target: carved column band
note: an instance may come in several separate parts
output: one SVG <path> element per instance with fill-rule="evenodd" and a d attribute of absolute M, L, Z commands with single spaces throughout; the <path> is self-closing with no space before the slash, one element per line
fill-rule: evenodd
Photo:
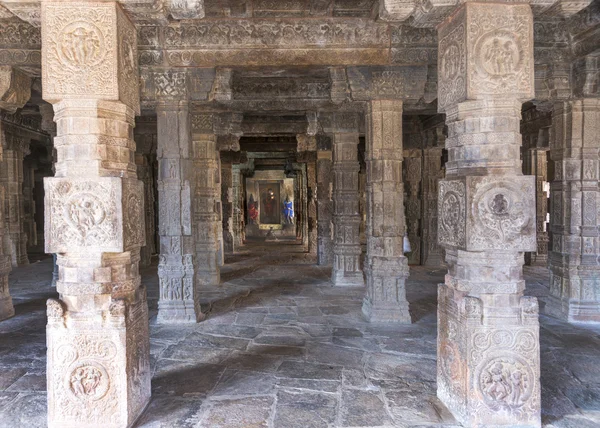
<path fill-rule="evenodd" d="M 160 250 L 158 271 L 160 288 L 158 322 L 167 323 L 197 322 L 203 319 L 198 293 L 195 282 L 195 245 L 193 233 L 193 207 L 194 185 L 190 115 L 187 102 L 163 101 L 157 107 L 157 127 L 158 135 L 157 146 Z"/>
<path fill-rule="evenodd" d="M 367 255 L 365 265 L 365 270 L 367 281 L 367 293 L 363 303 L 363 313 L 371 322 L 399 322 L 410 323 L 409 305 L 406 299 L 405 282 L 409 274 L 407 258 L 403 255 L 403 238 L 406 230 L 403 198 L 402 165 L 403 156 L 402 139 L 402 117 L 403 105 L 402 101 L 377 101 L 369 101 L 366 120 L 367 125 L 366 146 L 367 180 Z"/>
<path fill-rule="evenodd" d="M 462 5 L 438 27 L 438 105 L 440 112 L 446 112 L 448 161 L 446 178 L 439 183 L 438 216 L 438 241 L 445 249 L 449 271 L 438 292 L 438 396 L 464 426 L 502 426 L 537 427 L 541 425 L 538 305 L 537 299 L 523 295 L 525 284 L 523 277 L 524 252 L 536 250 L 535 195 L 535 177 L 522 175 L 520 157 L 521 136 L 520 125 L 522 102 L 533 97 L 533 22 L 530 6 L 523 4 L 498 4 L 469 2 Z"/>
<path fill-rule="evenodd" d="M 550 284 L 550 294 L 545 310 L 548 314 L 573 322 L 600 322 L 600 189 L 599 185 L 600 149 L 600 98 L 588 98 L 555 104 L 553 114 L 553 138 L 551 142 L 551 157 L 554 162 L 554 178 L 551 184 L 551 219 L 552 241 L 549 263 L 551 273 Z"/>
<path fill-rule="evenodd" d="M 42 2 L 42 63 L 43 97 L 54 106 L 57 135 L 54 139 L 57 151 L 56 176 L 45 180 L 45 224 L 46 252 L 58 253 L 59 277 L 57 283 L 58 299 L 48 299 L 47 353 L 48 427 L 79 426 L 127 427 L 133 424 L 150 400 L 150 369 L 147 300 L 138 269 L 140 247 L 145 244 L 143 187 L 136 175 L 133 134 L 134 118 L 139 109 L 137 67 L 137 44 L 135 28 L 116 2 Z"/>
<path fill-rule="evenodd" d="M 4 186 L 0 186 L 0 321 L 11 317 L 15 314 L 11 296 L 10 297 L 8 277 L 12 268 L 11 263 L 11 258 L 9 253 L 4 253 L 9 251 L 9 242 L 4 223 L 5 215 L 5 191 Z M 2 144 L 0 144 L 0 164 L 3 160 L 3 151 Z M 1 128 L 0 130 L 0 139 L 3 136 Z"/>
<path fill-rule="evenodd" d="M 335 286 L 364 286 L 364 279 L 360 264 L 361 252 L 359 237 L 360 216 L 359 212 L 358 175 L 360 168 L 358 160 L 358 150 L 359 136 L 358 132 L 333 133 L 333 225 L 334 229 L 333 248 L 333 260 L 332 281 Z"/>

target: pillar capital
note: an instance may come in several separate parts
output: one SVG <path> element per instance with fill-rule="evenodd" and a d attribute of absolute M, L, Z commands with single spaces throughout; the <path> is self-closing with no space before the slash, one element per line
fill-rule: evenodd
<path fill-rule="evenodd" d="M 438 108 L 440 112 L 446 112 L 450 106 L 469 100 L 506 99 L 511 98 L 521 101 L 530 100 L 534 95 L 533 54 L 533 18 L 530 6 L 526 4 L 499 4 L 484 2 L 467 2 L 458 7 L 438 28 Z"/>
<path fill-rule="evenodd" d="M 43 98 L 52 103 L 65 99 L 89 99 L 119 101 L 126 105 L 136 113 L 140 112 L 138 75 L 137 33 L 134 26 L 117 2 L 112 1 L 100 2 L 83 2 L 63 1 L 59 2 L 43 1 L 42 6 L 42 74 Z"/>

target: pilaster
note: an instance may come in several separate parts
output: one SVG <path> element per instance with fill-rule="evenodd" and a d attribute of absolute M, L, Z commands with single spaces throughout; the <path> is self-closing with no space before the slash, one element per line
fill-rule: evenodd
<path fill-rule="evenodd" d="M 538 428 L 541 424 L 538 305 L 537 298 L 523 296 L 525 285 L 522 272 L 525 251 L 534 251 L 536 247 L 535 198 L 535 177 L 522 175 L 520 157 L 521 136 L 520 125 L 522 102 L 533 97 L 533 22 L 530 6 L 525 4 L 499 4 L 468 2 L 457 8 L 438 28 L 438 108 L 445 113 L 448 128 L 446 178 L 439 183 L 438 215 L 439 219 L 438 240 L 445 249 L 449 271 L 438 292 L 438 396 L 462 425 L 484 427 L 516 426 Z"/>
<path fill-rule="evenodd" d="M 368 103 L 366 120 L 367 132 L 366 151 L 367 173 L 367 253 L 365 267 L 367 282 L 367 292 L 362 309 L 364 315 L 372 322 L 411 322 L 408 302 L 406 298 L 405 282 L 409 274 L 408 262 L 403 253 L 403 240 L 406 228 L 405 223 L 402 171 L 403 152 L 402 145 L 402 120 L 403 102 L 399 100 L 375 100 Z"/>
<path fill-rule="evenodd" d="M 132 425 L 150 400 L 150 362 L 146 292 L 139 275 L 139 249 L 144 243 L 144 212 L 142 183 L 137 180 L 134 160 L 135 144 L 133 138 L 134 115 L 139 111 L 137 70 L 137 45 L 135 28 L 116 2 L 78 2 L 42 2 L 42 73 L 44 98 L 53 104 L 57 126 L 56 146 L 57 150 L 56 176 L 45 180 L 45 222 L 46 252 L 58 253 L 59 277 L 57 283 L 58 299 L 48 299 L 47 347 L 48 427 L 127 427 Z"/>
<path fill-rule="evenodd" d="M 9 289 L 9 283 L 8 278 L 12 268 L 10 255 L 5 253 L 9 248 L 8 243 L 9 243 L 4 224 L 5 220 L 5 190 L 4 186 L 0 186 L 0 321 L 12 317 L 15 313 L 13 304 Z M 2 144 L 0 144 L 0 162 L 3 162 L 3 151 Z"/>
<path fill-rule="evenodd" d="M 331 265 L 333 262 L 333 241 L 332 237 L 333 233 L 332 223 L 333 215 L 333 204 L 332 195 L 333 191 L 332 152 L 332 147 L 331 138 L 325 135 L 317 135 L 318 144 L 317 159 L 317 216 L 318 220 L 317 225 L 317 263 L 320 265 Z"/>
<path fill-rule="evenodd" d="M 551 144 L 551 157 L 554 162 L 554 178 L 551 184 L 551 221 L 552 243 L 549 255 L 550 276 L 550 295 L 544 310 L 548 314 L 572 322 L 600 322 L 600 190 L 599 183 L 600 153 L 600 98 L 583 98 L 571 101 L 559 102 L 554 105 L 553 116 L 553 128 Z"/>
<path fill-rule="evenodd" d="M 364 286 L 363 273 L 361 267 L 361 251 L 359 237 L 360 216 L 359 211 L 358 176 L 360 168 L 358 160 L 358 150 L 359 136 L 357 126 L 355 131 L 349 128 L 342 130 L 338 129 L 332 134 L 333 152 L 333 256 L 332 283 L 336 286 Z"/>
<path fill-rule="evenodd" d="M 158 132 L 157 149 L 158 172 L 159 222 L 160 250 L 158 271 L 160 288 L 158 323 L 174 323 L 197 322 L 204 318 L 200 308 L 199 292 L 195 283 L 196 252 L 193 225 L 195 186 L 193 155 L 193 148 L 191 136 L 191 120 L 187 100 L 165 99 L 157 105 L 157 128 Z"/>

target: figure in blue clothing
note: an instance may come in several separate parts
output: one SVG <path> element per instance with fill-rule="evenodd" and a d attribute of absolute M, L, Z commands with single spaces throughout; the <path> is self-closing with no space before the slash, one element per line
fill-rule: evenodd
<path fill-rule="evenodd" d="M 283 204 L 284 206 L 283 211 L 284 219 L 286 224 L 294 224 L 294 212 L 293 203 L 294 202 L 290 201 L 289 196 L 286 196 L 286 199 Z"/>

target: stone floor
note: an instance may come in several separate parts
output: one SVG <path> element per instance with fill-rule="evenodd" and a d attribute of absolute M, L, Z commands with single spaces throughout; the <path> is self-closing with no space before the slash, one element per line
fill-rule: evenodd
<path fill-rule="evenodd" d="M 334 289 L 328 284 L 329 270 L 314 265 L 293 246 L 280 246 L 272 253 L 261 247 L 229 259 L 223 270 L 223 285 L 205 290 L 203 308 L 209 315 L 205 323 L 189 326 L 160 326 L 155 324 L 158 289 L 156 267 L 143 270 L 143 279 L 148 288 L 151 316 L 152 400 L 137 427 L 276 427 L 280 428 L 413 426 L 442 427 L 459 426 L 435 396 L 436 356 L 436 287 L 443 279 L 444 269 L 412 267 L 408 291 L 415 321 L 414 325 L 387 327 L 369 325 L 360 315 L 362 289 Z M 29 266 L 15 269 L 10 278 L 17 314 L 14 318 L 0 323 L 0 427 L 45 427 L 45 299 L 55 295 L 50 286 L 51 258 L 43 258 Z M 600 328 L 570 325 L 542 316 L 541 345 L 543 421 L 547 427 L 600 427 Z M 527 268 L 528 293 L 542 297 L 546 294 L 547 270 Z"/>

